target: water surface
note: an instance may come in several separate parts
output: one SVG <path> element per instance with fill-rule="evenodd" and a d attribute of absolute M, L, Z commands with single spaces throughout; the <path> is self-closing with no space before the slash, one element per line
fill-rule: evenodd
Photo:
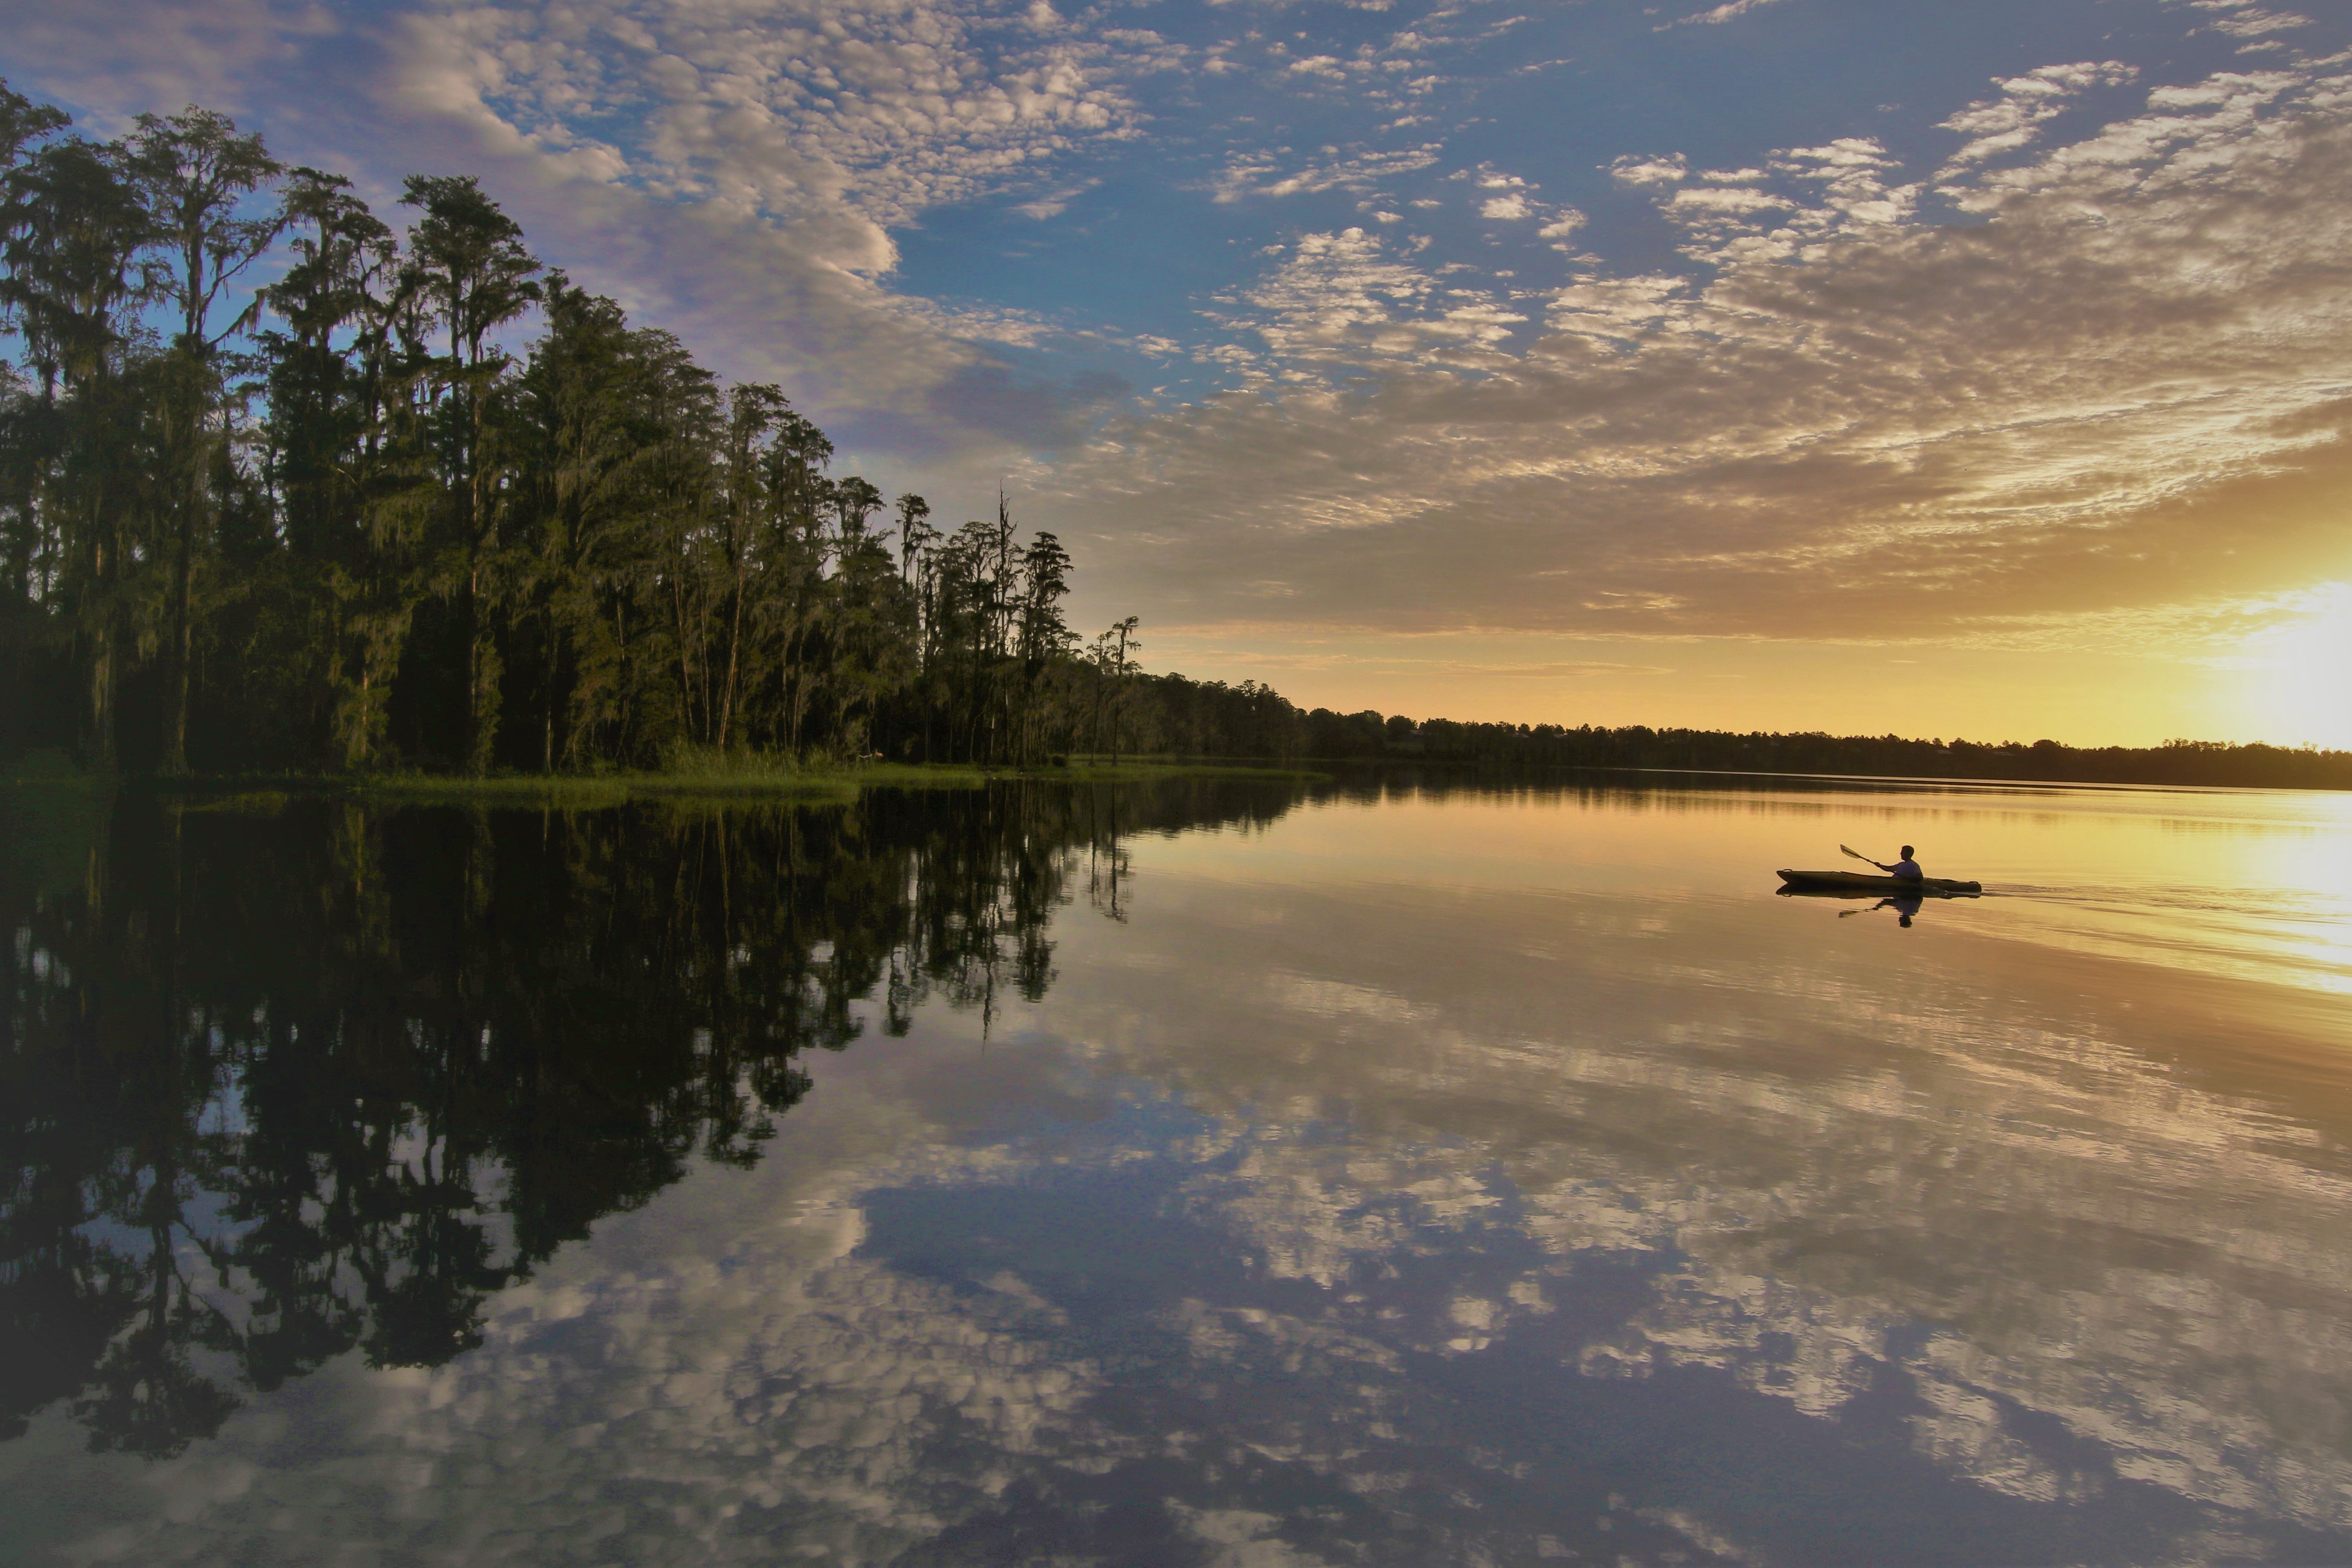
<path fill-rule="evenodd" d="M 8 954 L 0 1277 L 0 1557 L 11 1562 L 1120 1563 L 2352 1562 L 2352 798 L 2266 793 L 1864 787 L 1598 776 L 1534 788 L 1227 784 L 876 795 L 856 806 L 484 813 L 293 802 L 10 801 L 0 843 Z M 1903 844 L 1990 895 L 1903 909 L 1776 894 L 1775 867 L 1836 868 Z"/>

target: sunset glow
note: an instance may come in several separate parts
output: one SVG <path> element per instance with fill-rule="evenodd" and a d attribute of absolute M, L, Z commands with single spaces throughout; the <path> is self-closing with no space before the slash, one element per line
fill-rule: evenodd
<path fill-rule="evenodd" d="M 2303 596 L 2296 614 L 2247 636 L 2243 647 L 2241 693 L 2253 724 L 2266 736 L 2336 749 L 2352 749 L 2352 585 L 2331 582 Z"/>
<path fill-rule="evenodd" d="M 0 72 L 104 129 L 194 100 L 234 114 L 287 160 L 344 170 L 383 212 L 410 173 L 475 170 L 542 256 L 731 377 L 773 379 L 884 491 L 921 490 L 950 525 L 1005 491 L 1019 522 L 1057 531 L 1073 552 L 1074 624 L 1141 616 L 1144 668 L 1272 684 L 1300 705 L 1551 722 L 1636 722 L 2147 743 L 2173 736 L 2347 745 L 2346 373 L 2352 332 L 2352 16 L 2224 0 L 1895 8 L 1851 0 L 1747 0 L 1737 5 L 1321 5 L 931 0 L 245 0 L 213 5 L 4 3 Z"/>

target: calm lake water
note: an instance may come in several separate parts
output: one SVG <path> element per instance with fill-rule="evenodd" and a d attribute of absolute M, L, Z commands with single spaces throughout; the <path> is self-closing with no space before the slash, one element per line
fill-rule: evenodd
<path fill-rule="evenodd" d="M 490 813 L 249 800 L 186 810 L 20 792 L 0 804 L 0 910 L 8 935 L 0 1144 L 0 1560 L 7 1563 L 1116 1564 L 2352 1563 L 2352 796 L 2247 793 L 1880 786 L 1598 776 L 1525 789 L 1237 783 L 872 795 L 857 805 Z M 1776 867 L 1845 868 L 1839 843 L 1985 881 L 1988 897 L 1897 910 L 1777 893 Z"/>

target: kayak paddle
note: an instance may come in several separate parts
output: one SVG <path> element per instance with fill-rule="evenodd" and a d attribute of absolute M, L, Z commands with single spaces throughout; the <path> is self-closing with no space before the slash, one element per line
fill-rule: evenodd
<path fill-rule="evenodd" d="M 1845 855 L 1869 864 L 1877 865 L 1875 861 L 1846 846 L 1841 844 L 1840 848 Z"/>

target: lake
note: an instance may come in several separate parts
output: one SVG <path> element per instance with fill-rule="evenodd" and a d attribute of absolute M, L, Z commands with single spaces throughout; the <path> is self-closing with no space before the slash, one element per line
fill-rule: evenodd
<path fill-rule="evenodd" d="M 2352 795 L 1600 775 L 1491 786 L 1428 774 L 1304 784 L 1276 779 L 871 794 L 854 805 L 643 805 L 566 814 L 262 798 L 182 804 L 20 790 L 0 802 L 0 909 L 8 931 L 0 1200 L 0 1562 L 166 1563 L 2352 1563 Z M 1778 893 L 1777 868 L 1841 869 L 1903 845 L 1987 895 L 1898 907 Z"/>

